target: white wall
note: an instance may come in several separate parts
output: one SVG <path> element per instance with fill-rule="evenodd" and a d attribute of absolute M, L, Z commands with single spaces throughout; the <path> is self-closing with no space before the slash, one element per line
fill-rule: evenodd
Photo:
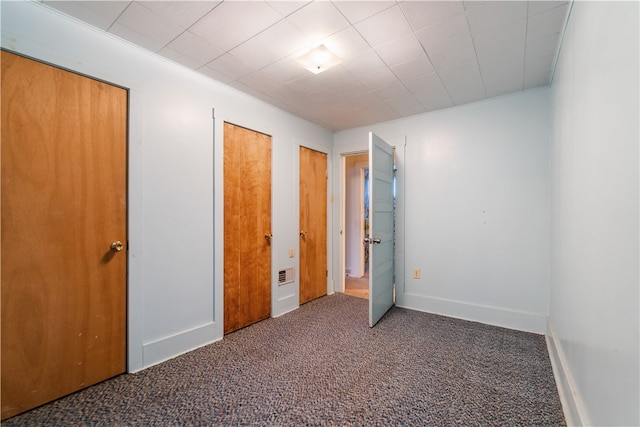
<path fill-rule="evenodd" d="M 273 189 L 272 315 L 278 315 L 298 307 L 298 283 L 277 287 L 277 268 L 298 264 L 298 156 L 300 144 L 330 154 L 332 133 L 232 89 L 64 16 L 35 2 L 2 2 L 2 47 L 126 87 L 130 89 L 129 177 L 129 244 L 128 370 L 135 371 L 222 337 L 222 217 L 222 132 L 223 122 L 227 121 L 272 135 Z M 296 255 L 291 260 L 288 256 L 288 247 L 294 248 Z M 211 114 L 215 107 L 215 130 Z"/>
<path fill-rule="evenodd" d="M 406 135 L 404 158 L 404 197 L 405 220 L 404 251 L 403 287 L 397 288 L 397 304 L 404 307 L 540 333 L 545 333 L 550 277 L 549 255 L 550 243 L 550 208 L 548 155 L 549 139 L 548 89 L 539 89 L 368 127 L 338 132 L 335 137 L 334 164 L 342 153 L 367 148 L 367 132 L 372 131 L 390 141 Z M 340 206 L 336 204 L 334 238 L 338 242 L 340 226 L 338 222 Z M 412 279 L 412 270 L 421 269 L 421 279 Z M 335 177 L 334 193 L 340 192 L 339 178 Z"/>
<path fill-rule="evenodd" d="M 549 340 L 557 381 L 569 423 L 579 425 L 640 425 L 639 362 L 639 172 L 639 11 L 638 2 L 575 2 L 568 22 L 552 87 L 552 275 Z"/>
<path fill-rule="evenodd" d="M 368 154 L 360 154 L 345 157 L 346 181 L 346 193 L 345 202 L 346 206 L 345 219 L 345 269 L 351 272 L 345 274 L 355 277 L 360 277 L 365 273 L 363 259 L 363 244 L 362 239 L 363 231 L 361 230 L 363 218 L 363 209 L 362 205 L 364 202 L 362 172 L 362 168 L 368 168 Z"/>

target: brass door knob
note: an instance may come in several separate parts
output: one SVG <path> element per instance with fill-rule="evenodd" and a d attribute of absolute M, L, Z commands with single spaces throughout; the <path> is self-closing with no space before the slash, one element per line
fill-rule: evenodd
<path fill-rule="evenodd" d="M 115 241 L 111 243 L 110 248 L 112 251 L 117 252 L 122 251 L 124 247 L 123 243 L 120 241 Z"/>
<path fill-rule="evenodd" d="M 273 236 L 271 235 L 273 234 L 267 233 L 264 236 L 266 241 L 269 242 L 271 242 Z"/>
<path fill-rule="evenodd" d="M 306 238 L 307 234 L 305 231 L 300 231 L 299 235 L 301 236 L 299 237 Z"/>

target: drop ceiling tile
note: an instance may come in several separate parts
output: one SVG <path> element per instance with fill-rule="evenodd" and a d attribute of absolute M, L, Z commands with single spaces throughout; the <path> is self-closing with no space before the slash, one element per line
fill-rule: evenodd
<path fill-rule="evenodd" d="M 333 35 L 322 41 L 325 46 L 338 57 L 344 60 L 365 52 L 371 48 L 364 40 L 360 34 L 352 27 L 349 27 Z"/>
<path fill-rule="evenodd" d="M 145 1 L 136 1 L 139 5 L 151 10 L 183 28 L 188 28 L 217 6 L 222 1 L 205 1 L 201 0 L 197 1 L 155 1 L 143 0 Z"/>
<path fill-rule="evenodd" d="M 317 79 L 317 75 L 306 73 L 308 74 L 296 79 L 288 82 L 284 85 L 289 88 L 299 95 L 308 96 L 321 91 L 325 89 Z"/>
<path fill-rule="evenodd" d="M 433 26 L 438 24 L 450 17 L 460 14 L 464 14 L 465 10 L 462 1 L 450 0 L 452 1 L 403 1 L 400 5 L 403 11 L 414 31 Z"/>
<path fill-rule="evenodd" d="M 254 70 L 258 70 L 281 59 L 281 57 L 266 46 L 257 38 L 251 38 L 228 52 L 240 61 L 249 66 Z"/>
<path fill-rule="evenodd" d="M 185 30 L 178 25 L 161 15 L 143 6 L 136 2 L 134 2 L 122 13 L 112 28 L 112 32 L 118 35 L 136 33 L 164 46 Z M 115 26 L 121 27 L 126 27 L 130 32 L 119 30 L 119 34 L 116 33 Z"/>
<path fill-rule="evenodd" d="M 569 1 L 552 1 L 544 0 L 540 1 L 538 0 L 529 1 L 528 8 L 528 15 L 532 16 L 560 6 L 567 5 Z"/>
<path fill-rule="evenodd" d="M 108 30 L 115 21 L 129 5 L 131 1 L 91 1 L 87 2 L 71 1 L 43 1 L 45 5 L 58 10 L 62 12 L 103 30 Z"/>
<path fill-rule="evenodd" d="M 232 83 L 235 79 L 218 71 L 211 68 L 207 66 L 203 66 L 196 71 L 219 82 L 226 84 Z"/>
<path fill-rule="evenodd" d="M 452 97 L 446 97 L 439 99 L 433 99 L 422 101 L 420 101 L 426 111 L 433 111 L 448 108 L 455 106 L 455 104 L 451 98 Z"/>
<path fill-rule="evenodd" d="M 277 11 L 284 17 L 285 17 L 296 11 L 306 5 L 310 2 L 310 0 L 306 1 L 299 1 L 291 0 L 283 1 L 280 0 L 276 1 L 268 1 L 267 3 Z"/>
<path fill-rule="evenodd" d="M 400 83 L 388 87 L 375 90 L 373 93 L 382 101 L 388 101 L 394 99 L 399 99 L 406 98 L 412 95 L 404 85 Z"/>
<path fill-rule="evenodd" d="M 481 74 L 476 61 L 470 61 L 459 68 L 447 70 L 445 73 L 438 73 L 447 91 L 457 105 L 475 101 L 486 98 L 486 95 Z"/>
<path fill-rule="evenodd" d="M 415 33 L 429 55 L 435 55 L 448 49 L 452 46 L 456 45 L 463 41 L 472 39 L 465 14 L 459 14 L 448 18 L 433 26 L 421 30 Z"/>
<path fill-rule="evenodd" d="M 502 94 L 507 92 L 499 88 L 506 87 L 511 88 L 511 91 L 519 90 L 523 90 L 524 74 L 524 59 L 519 59 L 518 61 L 510 62 L 497 62 L 485 67 L 480 67 L 484 84 L 488 92 L 490 87 L 492 91 L 500 90 Z"/>
<path fill-rule="evenodd" d="M 286 85 L 284 85 L 271 89 L 265 91 L 266 93 L 274 98 L 279 100 L 284 103 L 288 105 L 291 103 L 297 103 L 296 99 L 298 99 L 302 96 Z"/>
<path fill-rule="evenodd" d="M 116 22 L 116 23 L 111 26 L 109 33 L 110 33 L 152 52 L 158 52 L 167 43 L 160 42 L 146 35 L 139 33 L 132 29 Z"/>
<path fill-rule="evenodd" d="M 472 40 L 468 39 L 455 45 L 450 46 L 449 49 L 435 53 L 427 52 L 435 69 L 441 71 L 458 68 L 468 63 L 476 60 L 476 52 Z"/>
<path fill-rule="evenodd" d="M 393 99 L 385 102 L 389 107 L 395 111 L 398 115 L 402 117 L 406 117 L 422 113 L 426 111 L 422 104 L 412 96 L 406 98 L 400 99 Z"/>
<path fill-rule="evenodd" d="M 375 71 L 386 68 L 385 64 L 373 50 L 369 50 L 365 52 L 346 60 L 341 65 L 355 77 L 360 77 Z"/>
<path fill-rule="evenodd" d="M 207 64 L 206 67 L 216 71 L 231 78 L 233 80 L 237 80 L 255 71 L 257 71 L 245 64 L 229 53 L 226 53 Z"/>
<path fill-rule="evenodd" d="M 526 58 L 530 59 L 537 58 L 545 57 L 556 54 L 560 41 L 560 34 L 556 33 L 545 37 L 527 42 L 526 47 Z"/>
<path fill-rule="evenodd" d="M 407 62 L 407 61 L 426 55 L 420 43 L 413 34 L 409 34 L 390 43 L 385 44 L 375 48 L 375 50 L 382 60 L 389 66 Z"/>
<path fill-rule="evenodd" d="M 333 90 L 343 98 L 351 97 L 367 93 L 371 90 L 367 85 L 361 82 L 356 80 L 336 86 Z"/>
<path fill-rule="evenodd" d="M 486 32 L 495 31 L 495 28 L 504 26 L 519 20 L 526 19 L 527 15 L 527 1 L 493 1 L 474 7 L 467 11 L 467 16 L 472 35 L 476 36 Z"/>
<path fill-rule="evenodd" d="M 229 50 L 274 24 L 283 18 L 275 9 L 263 2 L 236 2 L 232 1 L 222 3 L 206 15 L 190 28 L 191 32 L 211 42 L 225 51 Z"/>
<path fill-rule="evenodd" d="M 254 37 L 255 40 L 265 46 L 282 57 L 294 54 L 308 47 L 312 40 L 292 24 L 286 20 L 282 20 L 268 28 Z"/>
<path fill-rule="evenodd" d="M 224 53 L 221 49 L 215 46 L 208 41 L 188 31 L 185 31 L 168 44 L 165 48 L 160 51 L 160 54 L 164 55 L 165 53 L 170 51 L 175 52 L 193 61 L 198 64 L 196 68 L 205 64 L 211 61 Z"/>
<path fill-rule="evenodd" d="M 321 88 L 332 88 L 353 82 L 359 81 L 356 79 L 347 71 L 340 65 L 338 65 L 316 75 L 311 74 L 314 82 L 321 86 Z"/>
<path fill-rule="evenodd" d="M 568 8 L 568 5 L 563 5 L 528 18 L 527 37 L 527 41 L 536 40 L 553 34 L 560 33 L 564 24 Z"/>
<path fill-rule="evenodd" d="M 396 1 L 344 1 L 341 0 L 332 2 L 348 20 L 351 24 L 355 24 L 378 13 L 395 5 Z"/>
<path fill-rule="evenodd" d="M 315 41 L 319 41 L 349 26 L 349 23 L 331 2 L 326 1 L 322 2 L 314 2 L 306 5 L 290 15 L 286 19 L 305 34 L 311 37 Z"/>
<path fill-rule="evenodd" d="M 376 47 L 402 37 L 413 32 L 402 11 L 399 6 L 393 6 L 369 18 L 354 25 L 356 29 L 372 47 Z"/>
<path fill-rule="evenodd" d="M 486 92 L 488 97 L 494 97 L 503 95 L 523 90 L 524 82 L 524 77 L 523 75 L 519 77 L 513 76 L 508 76 L 495 85 L 486 84 Z"/>
<path fill-rule="evenodd" d="M 429 60 L 426 55 L 422 55 L 422 56 L 406 62 L 392 66 L 391 68 L 394 73 L 400 80 L 404 80 L 419 76 L 425 74 L 430 73 L 434 71 L 434 67 Z"/>
<path fill-rule="evenodd" d="M 518 49 L 523 57 L 526 40 L 526 36 L 527 20 L 520 20 L 496 30 L 487 32 L 473 38 L 477 54 L 480 56 L 491 54 L 498 52 L 511 52 Z"/>
<path fill-rule="evenodd" d="M 377 105 L 381 106 L 385 104 L 373 93 L 364 93 L 359 95 L 349 98 L 345 100 L 345 104 L 347 108 L 354 109 L 365 109 L 366 111 L 367 106 L 373 106 Z"/>
<path fill-rule="evenodd" d="M 294 80 L 309 73 L 307 70 L 289 58 L 286 58 L 265 67 L 259 71 L 274 80 L 283 84 L 289 81 Z"/>
<path fill-rule="evenodd" d="M 438 74 L 434 72 L 434 73 L 427 74 L 410 79 L 403 82 L 405 86 L 412 94 L 422 102 L 425 101 L 431 101 L 440 99 L 449 98 L 449 94 L 443 84 Z"/>
<path fill-rule="evenodd" d="M 266 93 L 273 91 L 281 85 L 280 83 L 259 72 L 254 72 L 243 77 L 238 80 L 239 82 L 257 90 L 261 92 Z"/>
<path fill-rule="evenodd" d="M 464 6 L 466 11 L 470 11 L 470 10 L 484 6 L 496 0 L 487 0 L 483 1 L 477 0 L 464 0 L 463 3 Z"/>
<path fill-rule="evenodd" d="M 192 70 L 196 70 L 204 64 L 193 59 L 188 57 L 180 52 L 174 50 L 168 47 L 165 47 L 158 52 L 159 54 L 168 59 L 184 66 Z"/>
<path fill-rule="evenodd" d="M 252 96 L 259 99 L 268 98 L 268 96 L 251 86 L 239 81 L 233 81 L 227 84 L 236 89 L 237 89 L 245 94 Z"/>
<path fill-rule="evenodd" d="M 392 85 L 398 83 L 399 81 L 395 74 L 387 68 L 383 68 L 360 77 L 359 80 L 371 90 L 377 89 Z"/>

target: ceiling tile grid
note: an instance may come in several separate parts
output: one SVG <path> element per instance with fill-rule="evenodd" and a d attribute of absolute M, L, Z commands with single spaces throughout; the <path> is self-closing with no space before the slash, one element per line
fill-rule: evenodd
<path fill-rule="evenodd" d="M 239 0 L 211 1 L 55 1 L 43 0 L 43 4 L 165 57 L 175 62 L 332 130 L 352 128 L 476 101 L 549 84 L 569 6 L 569 1 L 530 0 L 498 1 L 414 1 L 321 0 L 309 1 L 243 1 Z M 295 61 L 297 57 L 322 43 L 340 59 L 342 63 L 319 74 L 312 74 Z"/>

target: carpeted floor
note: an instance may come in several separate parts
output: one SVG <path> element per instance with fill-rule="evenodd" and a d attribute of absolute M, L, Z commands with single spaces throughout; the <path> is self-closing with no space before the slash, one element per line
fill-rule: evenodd
<path fill-rule="evenodd" d="M 285 426 L 315 425 L 510 426 L 553 426 L 565 424 L 543 336 L 510 330 L 403 309 L 394 308 L 371 330 L 367 325 L 367 300 L 339 294 L 315 300 L 286 315 L 261 322 L 228 335 L 221 341 L 135 374 L 123 375 L 3 422 L 5 426 L 45 425 L 138 426 L 264 425 Z"/>

